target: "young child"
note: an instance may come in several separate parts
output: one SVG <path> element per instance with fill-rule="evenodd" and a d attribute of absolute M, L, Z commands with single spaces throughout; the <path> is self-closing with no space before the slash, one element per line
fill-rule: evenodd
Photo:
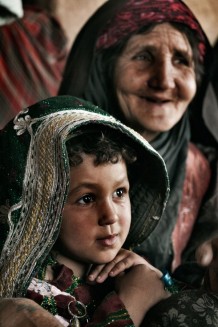
<path fill-rule="evenodd" d="M 149 235 L 160 219 L 168 194 L 168 180 L 163 160 L 141 136 L 91 104 L 80 99 L 65 96 L 51 98 L 40 102 L 20 113 L 3 131 L 1 137 L 1 154 L 0 174 L 2 182 L 0 192 L 1 212 L 7 213 L 7 221 L 1 218 L 1 232 L 2 250 L 0 260 L 0 297 L 26 297 L 32 299 L 54 315 L 63 326 L 139 326 L 149 308 L 161 300 L 170 297 L 161 280 L 162 273 L 130 250 L 132 246 L 139 244 Z"/>

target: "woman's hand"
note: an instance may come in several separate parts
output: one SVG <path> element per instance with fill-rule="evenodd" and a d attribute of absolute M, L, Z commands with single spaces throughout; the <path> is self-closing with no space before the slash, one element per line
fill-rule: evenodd
<path fill-rule="evenodd" d="M 114 260 L 104 265 L 102 265 L 92 266 L 87 276 L 87 282 L 94 282 L 101 283 L 105 281 L 108 277 L 115 277 L 117 276 L 128 269 L 132 267 L 140 264 L 145 265 L 147 265 L 151 270 L 158 271 L 158 270 L 148 263 L 145 259 L 133 252 L 123 249 L 121 249 L 118 253 Z"/>
<path fill-rule="evenodd" d="M 207 269 L 206 280 L 205 280 L 207 288 L 215 292 L 218 292 L 218 237 L 217 237 L 200 245 L 197 250 L 196 253 L 196 259 L 199 265 L 207 267 Z"/>
<path fill-rule="evenodd" d="M 0 326 L 15 327 L 62 327 L 62 323 L 61 325 L 56 318 L 33 301 L 25 298 L 9 298 L 5 299 L 0 299 Z"/>

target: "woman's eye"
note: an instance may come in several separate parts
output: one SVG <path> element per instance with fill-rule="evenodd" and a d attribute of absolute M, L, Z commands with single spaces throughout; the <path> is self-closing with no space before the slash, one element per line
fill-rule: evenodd
<path fill-rule="evenodd" d="M 133 58 L 134 60 L 143 61 L 151 61 L 153 59 L 151 53 L 147 52 L 143 53 L 141 53 L 134 56 Z"/>
<path fill-rule="evenodd" d="M 191 64 L 191 60 L 185 56 L 181 54 L 179 54 L 179 53 L 175 55 L 175 61 L 180 64 L 187 66 L 190 66 Z"/>
<path fill-rule="evenodd" d="M 87 194 L 83 196 L 77 201 L 79 204 L 88 204 L 94 202 L 95 199 L 94 196 L 90 194 Z"/>

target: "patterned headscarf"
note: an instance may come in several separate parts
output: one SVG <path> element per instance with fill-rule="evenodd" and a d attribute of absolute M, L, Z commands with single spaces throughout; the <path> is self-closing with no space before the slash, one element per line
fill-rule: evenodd
<path fill-rule="evenodd" d="M 185 25 L 196 33 L 196 35 L 199 41 L 199 52 L 202 59 L 205 54 L 205 37 L 201 27 L 197 20 L 187 6 L 179 0 L 157 0 L 153 1 L 149 0 L 130 0 L 125 3 L 121 9 L 107 24 L 98 38 L 96 45 L 96 49 L 105 49 L 115 45 L 126 36 L 136 31 L 140 28 L 149 24 L 154 23 L 171 22 L 180 23 Z"/>
<path fill-rule="evenodd" d="M 59 96 L 42 101 L 24 110 L 0 133 L 0 155 L 1 159 L 0 166 L 0 246 L 0 297 L 20 296 L 24 295 L 32 275 L 36 273 L 51 249 L 58 236 L 61 222 L 62 211 L 68 191 L 70 176 L 69 160 L 66 148 L 66 141 L 82 132 L 82 126 L 98 126 L 104 129 L 113 129 L 118 138 L 131 145 L 136 149 L 138 159 L 130 172 L 134 180 L 140 180 L 136 184 L 131 186 L 130 197 L 132 204 L 132 222 L 126 245 L 131 246 L 144 240 L 156 226 L 165 206 L 168 193 L 168 179 L 164 162 L 158 153 L 138 134 L 95 106 L 83 100 L 68 96 Z"/>

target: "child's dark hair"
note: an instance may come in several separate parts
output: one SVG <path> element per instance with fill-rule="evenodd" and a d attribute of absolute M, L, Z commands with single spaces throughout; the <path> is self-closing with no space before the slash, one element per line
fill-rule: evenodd
<path fill-rule="evenodd" d="M 117 135 L 116 130 L 108 129 L 103 130 L 98 128 L 93 129 L 89 127 L 84 132 L 77 136 L 70 139 L 66 144 L 69 158 L 69 163 L 71 167 L 75 167 L 83 162 L 82 154 L 93 155 L 94 157 L 94 163 L 96 166 L 100 164 L 111 163 L 117 163 L 122 159 L 126 162 L 127 166 L 132 163 L 136 161 L 136 155 L 134 149 L 127 145 L 124 140 L 121 140 L 120 135 L 121 134 Z"/>

